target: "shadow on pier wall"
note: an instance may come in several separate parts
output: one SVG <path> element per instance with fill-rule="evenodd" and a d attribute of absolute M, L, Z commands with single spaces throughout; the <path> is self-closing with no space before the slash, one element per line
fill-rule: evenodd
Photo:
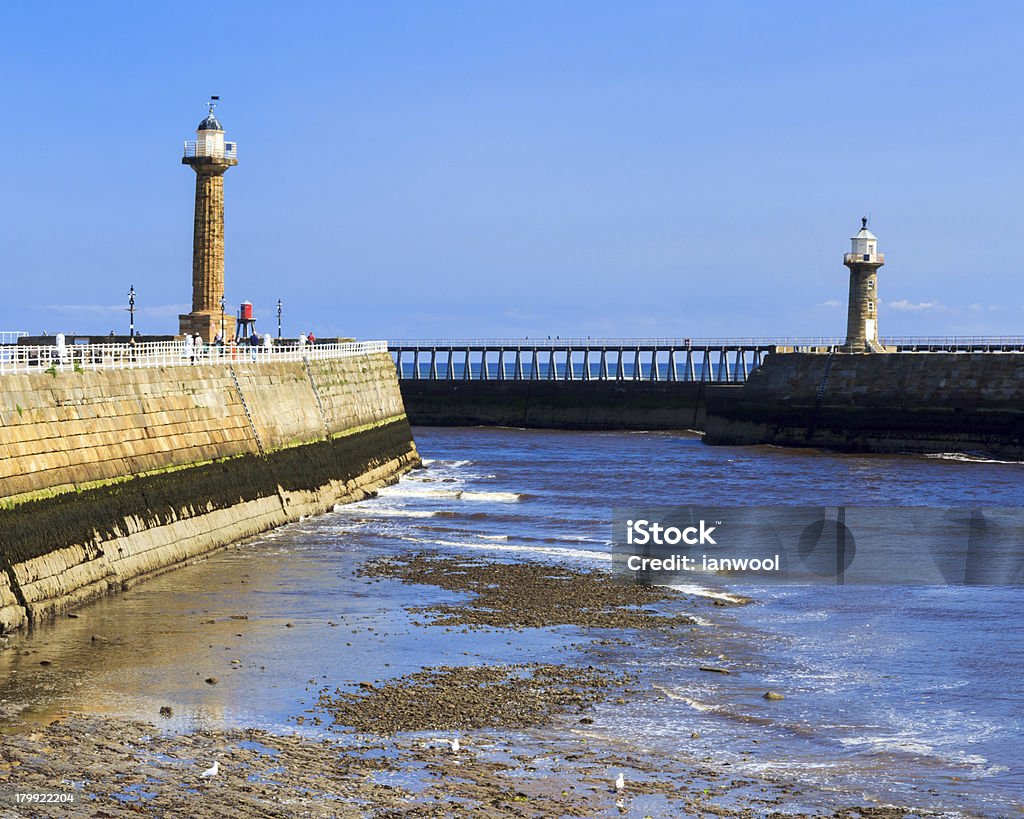
<path fill-rule="evenodd" d="M 410 422 L 417 426 L 461 426 L 490 425 L 516 427 L 591 430 L 703 430 L 705 414 L 704 403 L 709 384 L 700 382 L 598 381 L 543 381 L 495 380 L 481 381 L 406 379 L 400 382 L 403 400 Z M 725 393 L 740 387 L 732 385 L 721 385 Z"/>

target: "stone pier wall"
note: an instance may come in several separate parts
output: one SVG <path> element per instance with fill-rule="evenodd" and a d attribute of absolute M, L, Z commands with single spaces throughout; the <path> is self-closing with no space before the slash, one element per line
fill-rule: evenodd
<path fill-rule="evenodd" d="M 702 429 L 704 421 L 704 395 L 709 384 L 698 382 L 603 381 L 457 380 L 404 379 L 400 383 L 411 423 L 428 426 L 492 425 L 532 428 L 603 430 L 613 429 L 662 430 Z"/>
<path fill-rule="evenodd" d="M 871 452 L 965 452 L 1024 461 L 1024 353 L 905 353 L 873 354 L 778 354 L 769 356 L 742 388 L 729 390 L 713 387 L 708 392 L 705 442 L 711 444 L 770 444 Z"/>
<path fill-rule="evenodd" d="M 39 373 L 0 377 L 0 629 L 9 630 L 50 615 L 234 541 L 366 495 L 419 463 L 390 356 L 380 355 L 302 362 L 220 364 L 116 371 Z"/>

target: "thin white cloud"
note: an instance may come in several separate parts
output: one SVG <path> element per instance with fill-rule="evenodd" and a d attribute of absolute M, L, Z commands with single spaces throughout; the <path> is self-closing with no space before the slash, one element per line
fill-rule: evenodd
<path fill-rule="evenodd" d="M 816 305 L 816 307 L 822 307 L 831 308 L 838 307 L 842 306 L 842 301 L 835 299 L 830 299 Z"/>
<path fill-rule="evenodd" d="M 930 310 L 942 310 L 943 306 L 937 302 L 924 302 L 914 303 L 904 299 L 888 302 L 888 306 L 894 310 L 910 312 L 914 312 Z"/>

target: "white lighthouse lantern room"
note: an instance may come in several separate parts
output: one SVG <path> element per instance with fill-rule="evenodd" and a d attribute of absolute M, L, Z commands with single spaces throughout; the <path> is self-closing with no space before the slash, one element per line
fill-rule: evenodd
<path fill-rule="evenodd" d="M 867 219 L 863 217 L 861 230 L 851 239 L 852 245 L 851 253 L 854 261 L 873 262 L 878 261 L 877 254 L 877 238 L 867 228 Z"/>
<path fill-rule="evenodd" d="M 186 143 L 185 157 L 204 157 L 216 159 L 237 159 L 237 143 L 226 141 L 224 129 L 214 113 L 219 97 L 213 96 L 210 101 L 208 115 L 198 126 L 196 132 L 196 139 L 194 143 Z"/>

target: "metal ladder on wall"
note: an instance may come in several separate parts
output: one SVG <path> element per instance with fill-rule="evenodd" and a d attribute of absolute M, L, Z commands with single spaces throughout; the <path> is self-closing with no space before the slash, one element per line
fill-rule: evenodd
<path fill-rule="evenodd" d="M 835 355 L 834 351 L 829 353 L 821 380 L 817 390 L 814 407 L 806 431 L 806 439 L 810 441 L 815 431 L 821 404 L 824 398 L 826 392 Z"/>
<path fill-rule="evenodd" d="M 265 451 L 247 402 L 244 395 L 237 375 L 233 366 L 229 364 L 228 368 L 231 374 L 238 395 L 256 442 L 259 454 L 265 456 Z"/>
<path fill-rule="evenodd" d="M 816 409 L 823 399 L 829 382 L 830 374 L 834 361 L 835 352 L 829 352 L 823 375 L 816 394 Z"/>
<path fill-rule="evenodd" d="M 308 358 L 304 358 L 303 362 L 319 411 L 325 434 L 325 439 L 330 440 L 331 436 L 321 396 L 313 375 Z"/>

